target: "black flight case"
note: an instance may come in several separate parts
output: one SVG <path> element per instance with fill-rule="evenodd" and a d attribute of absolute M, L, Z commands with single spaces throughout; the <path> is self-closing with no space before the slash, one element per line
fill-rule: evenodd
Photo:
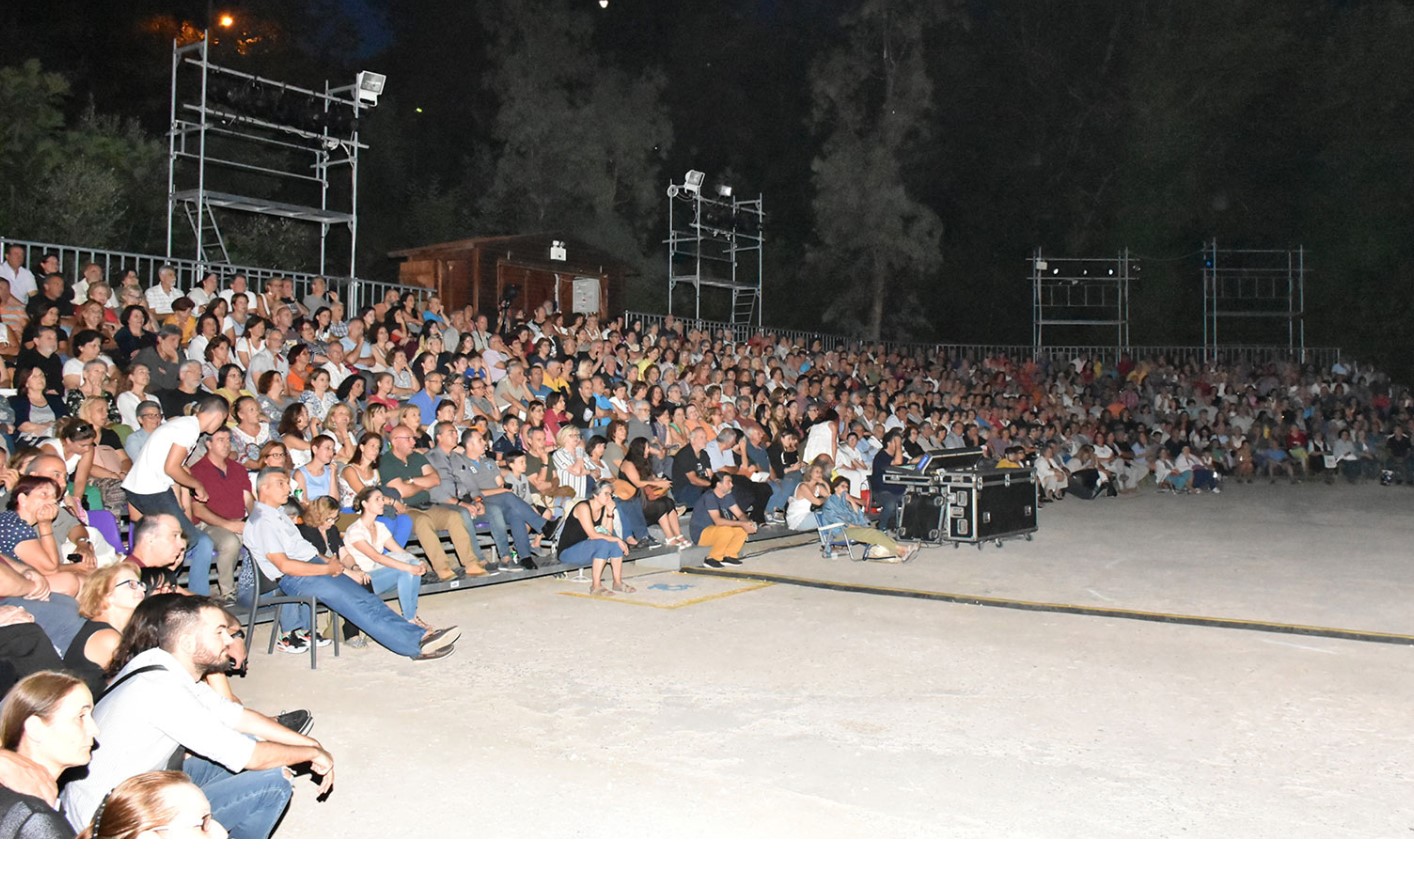
<path fill-rule="evenodd" d="M 941 526 L 941 540 L 952 542 L 956 547 L 964 543 L 975 544 L 980 548 L 983 543 L 993 540 L 999 548 L 1005 539 L 1020 537 L 1030 540 L 1037 527 L 1037 490 L 1032 469 L 1027 468 L 994 469 L 948 472 L 939 476 L 940 498 L 947 504 Z"/>

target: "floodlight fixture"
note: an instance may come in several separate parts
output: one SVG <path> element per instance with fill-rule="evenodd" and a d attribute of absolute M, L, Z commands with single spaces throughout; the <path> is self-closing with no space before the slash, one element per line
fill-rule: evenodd
<path fill-rule="evenodd" d="M 358 101 L 369 106 L 377 106 L 378 98 L 383 92 L 386 81 L 386 75 L 364 70 L 358 74 L 355 84 L 355 94 Z"/>
<path fill-rule="evenodd" d="M 683 189 L 693 194 L 700 195 L 702 183 L 705 179 L 705 174 L 701 171 L 693 170 L 686 173 Z"/>
<path fill-rule="evenodd" d="M 716 185 L 716 193 L 722 197 L 732 197 L 733 188 L 729 185 L 723 184 Z"/>

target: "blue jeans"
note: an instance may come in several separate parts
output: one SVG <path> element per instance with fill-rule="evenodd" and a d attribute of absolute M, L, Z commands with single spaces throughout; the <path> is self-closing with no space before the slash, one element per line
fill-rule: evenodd
<path fill-rule="evenodd" d="M 898 509 L 902 499 L 902 494 L 886 488 L 880 487 L 872 491 L 873 503 L 880 508 L 879 521 L 879 527 L 886 531 L 896 527 L 898 519 Z"/>
<path fill-rule="evenodd" d="M 636 496 L 628 500 L 614 499 L 622 525 L 625 538 L 633 538 L 640 543 L 649 541 L 649 530 L 640 499 Z"/>
<path fill-rule="evenodd" d="M 512 493 L 507 492 L 483 496 L 483 504 L 486 510 L 486 518 L 490 525 L 490 530 L 500 558 L 504 559 L 508 557 L 507 527 L 515 543 L 518 558 L 530 557 L 529 530 L 542 531 L 546 521 L 527 503 Z"/>
<path fill-rule="evenodd" d="M 42 629 L 60 656 L 64 655 L 74 638 L 85 625 L 85 618 L 79 613 L 76 598 L 52 592 L 48 601 L 28 600 L 18 597 L 0 598 L 0 606 L 19 606 L 29 612 L 38 626 Z"/>
<path fill-rule="evenodd" d="M 279 579 L 281 590 L 291 596 L 314 596 L 322 603 L 352 623 L 379 643 L 396 654 L 411 657 L 419 656 L 423 630 L 394 612 L 368 588 L 345 575 L 295 576 L 286 574 Z M 282 630 L 310 629 L 308 616 L 302 605 L 282 605 L 280 617 Z"/>
<path fill-rule="evenodd" d="M 776 481 L 769 481 L 772 488 L 772 494 L 766 504 L 765 509 L 768 514 L 778 510 L 785 510 L 790 497 L 798 487 L 802 480 L 800 472 L 790 472 L 783 479 Z"/>
<path fill-rule="evenodd" d="M 421 577 L 413 573 L 386 566 L 379 566 L 370 572 L 372 592 L 380 596 L 396 586 L 402 615 L 407 620 L 413 619 L 416 613 L 421 582 Z"/>
<path fill-rule="evenodd" d="M 261 770 L 251 770 L 235 773 L 204 758 L 190 756 L 183 762 L 183 770 L 205 794 L 211 806 L 211 815 L 236 839 L 268 839 L 291 799 L 292 785 L 285 777 L 283 767 Z"/>
<path fill-rule="evenodd" d="M 139 510 L 144 516 L 167 514 L 177 519 L 186 537 L 190 570 L 187 587 L 193 594 L 209 595 L 211 590 L 210 573 L 214 552 L 214 544 L 211 537 L 194 525 L 181 508 L 173 491 L 169 490 L 154 494 L 136 494 L 124 488 L 129 504 Z"/>
<path fill-rule="evenodd" d="M 689 508 L 693 508 L 706 489 L 689 484 L 681 487 L 675 487 L 672 494 L 675 504 Z"/>
<path fill-rule="evenodd" d="M 599 539 L 586 539 L 575 544 L 560 553 L 560 561 L 565 564 L 574 565 L 589 565 L 596 559 L 612 560 L 618 558 L 622 558 L 624 554 L 618 543 Z"/>

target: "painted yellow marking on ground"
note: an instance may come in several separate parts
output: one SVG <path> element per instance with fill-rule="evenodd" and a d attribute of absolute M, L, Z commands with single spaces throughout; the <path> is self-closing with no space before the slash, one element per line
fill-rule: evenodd
<path fill-rule="evenodd" d="M 903 587 L 866 585 L 758 572 L 725 572 L 718 570 L 684 568 L 681 573 L 711 576 L 726 576 L 745 581 L 751 580 L 835 591 L 855 592 L 1030 611 L 1094 616 L 1206 627 L 1228 628 L 1386 643 L 1414 645 L 1414 635 L 1359 629 L 1338 628 L 1229 617 L 1220 617 L 1050 602 L 1043 602 Z"/>
<path fill-rule="evenodd" d="M 722 599 L 748 592 L 769 587 L 773 583 L 760 582 L 749 584 L 739 588 L 701 596 L 674 603 L 663 603 L 644 600 L 627 593 L 616 593 L 610 596 L 593 595 L 586 592 L 562 591 L 557 594 L 571 597 L 667 610 L 673 610 Z M 736 580 L 728 576 L 727 580 Z"/>

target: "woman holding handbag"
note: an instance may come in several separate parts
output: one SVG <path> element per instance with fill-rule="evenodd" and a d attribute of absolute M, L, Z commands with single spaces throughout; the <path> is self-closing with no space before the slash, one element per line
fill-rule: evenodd
<path fill-rule="evenodd" d="M 617 486 L 624 483 L 633 488 L 641 502 L 646 523 L 659 525 L 665 537 L 665 543 L 684 550 L 692 544 L 682 533 L 678 519 L 675 503 L 669 494 L 671 487 L 670 481 L 652 474 L 650 462 L 647 457 L 647 439 L 639 437 L 629 442 L 626 455 L 620 464 Z"/>

